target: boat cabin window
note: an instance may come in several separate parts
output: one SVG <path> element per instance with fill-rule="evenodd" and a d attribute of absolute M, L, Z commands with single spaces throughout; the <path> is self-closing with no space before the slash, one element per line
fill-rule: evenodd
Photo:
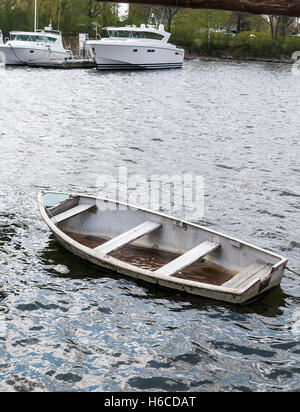
<path fill-rule="evenodd" d="M 130 31 L 112 30 L 108 30 L 108 33 L 109 37 L 124 38 L 131 38 L 132 36 L 132 32 Z"/>
<path fill-rule="evenodd" d="M 20 34 L 12 34 L 11 37 L 11 39 L 15 41 L 40 42 L 44 42 L 55 43 L 57 39 L 55 38 L 39 35 Z"/>
<path fill-rule="evenodd" d="M 124 30 L 108 30 L 108 33 L 109 37 L 120 38 L 143 38 L 150 39 L 161 40 L 165 37 L 164 36 L 157 33 L 149 32 Z"/>
<path fill-rule="evenodd" d="M 57 38 L 47 37 L 47 41 L 50 43 L 55 43 L 57 40 Z"/>
<path fill-rule="evenodd" d="M 31 39 L 29 35 L 23 35 L 17 34 L 13 34 L 12 36 L 11 34 L 11 39 L 17 41 L 31 41 Z"/>
<path fill-rule="evenodd" d="M 161 40 L 165 37 L 164 36 L 157 33 L 149 32 L 133 32 L 133 37 L 138 38 L 145 38 L 150 39 Z"/>
<path fill-rule="evenodd" d="M 31 41 L 36 42 L 45 42 L 46 40 L 47 39 L 43 36 L 30 36 Z"/>

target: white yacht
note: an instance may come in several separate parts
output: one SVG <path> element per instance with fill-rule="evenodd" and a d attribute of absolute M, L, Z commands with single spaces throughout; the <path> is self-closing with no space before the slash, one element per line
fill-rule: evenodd
<path fill-rule="evenodd" d="M 6 65 L 25 65 L 31 62 L 38 61 L 63 60 L 70 57 L 70 52 L 66 50 L 63 46 L 61 32 L 52 30 L 52 26 L 51 25 L 43 30 L 37 30 L 33 32 L 14 31 L 10 32 L 10 39 L 0 45 L 0 51 L 5 57 Z"/>
<path fill-rule="evenodd" d="M 98 40 L 91 40 L 87 42 L 91 50 L 98 69 L 102 70 L 127 69 L 155 69 L 178 68 L 182 68 L 184 57 L 184 50 L 181 48 L 169 43 L 170 33 L 166 32 L 163 25 L 147 25 L 143 24 L 139 27 L 134 26 L 116 27 L 105 27 L 109 37 Z"/>

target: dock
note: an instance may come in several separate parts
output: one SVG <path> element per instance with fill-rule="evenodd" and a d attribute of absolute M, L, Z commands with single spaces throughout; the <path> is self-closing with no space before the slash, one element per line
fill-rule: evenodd
<path fill-rule="evenodd" d="M 84 69 L 97 67 L 93 59 L 66 59 L 64 60 L 60 60 L 38 61 L 34 61 L 28 62 L 28 65 L 32 67 L 44 68 L 63 69 Z"/>

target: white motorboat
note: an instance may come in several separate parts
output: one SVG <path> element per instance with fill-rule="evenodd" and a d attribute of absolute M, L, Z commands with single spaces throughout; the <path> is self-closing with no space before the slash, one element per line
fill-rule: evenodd
<path fill-rule="evenodd" d="M 70 57 L 70 52 L 63 47 L 62 36 L 60 30 L 53 30 L 51 20 L 48 27 L 46 27 L 42 30 L 38 30 L 37 25 L 37 0 L 35 0 L 34 17 L 34 32 L 18 31 L 14 31 L 10 32 L 10 38 L 2 44 L 0 43 L 0 55 L 7 65 L 27 65 L 28 63 L 37 61 L 44 62 L 54 60 L 63 60 Z"/>
<path fill-rule="evenodd" d="M 15 31 L 10 32 L 10 39 L 4 43 L 0 45 L 0 51 L 5 57 L 5 61 L 7 65 L 25 65 L 31 62 L 37 61 L 62 60 L 70 57 L 70 52 L 66 50 L 63 46 L 61 33 L 58 31 L 54 31 L 50 25 L 43 30 L 38 30 L 33 32 Z"/>
<path fill-rule="evenodd" d="M 108 34 L 108 38 L 103 38 L 100 40 L 91 40 L 87 42 L 91 50 L 98 69 L 102 70 L 137 69 L 153 69 L 182 68 L 184 57 L 184 50 L 181 48 L 169 43 L 170 33 L 166 32 L 163 25 L 147 25 L 143 24 L 139 27 L 134 26 L 116 27 L 105 27 Z"/>
<path fill-rule="evenodd" d="M 127 276 L 161 286 L 204 297 L 240 304 L 256 298 L 272 288 L 280 284 L 287 261 L 284 257 L 258 247 L 197 225 L 172 218 L 168 216 L 130 205 L 85 195 L 43 192 L 38 195 L 39 208 L 42 217 L 60 244 L 76 256 L 95 265 L 121 273 Z"/>

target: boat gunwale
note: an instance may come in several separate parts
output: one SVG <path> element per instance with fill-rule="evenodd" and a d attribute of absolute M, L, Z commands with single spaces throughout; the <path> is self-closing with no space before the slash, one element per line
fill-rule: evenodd
<path fill-rule="evenodd" d="M 167 46 L 165 47 L 161 46 L 162 42 L 161 40 L 154 40 L 155 41 L 159 42 L 158 43 L 157 45 L 152 43 L 151 44 L 147 44 L 137 43 L 132 41 L 132 45 L 124 43 L 133 40 L 137 40 L 135 39 L 123 39 L 125 40 L 117 39 L 110 39 L 106 38 L 108 39 L 95 40 L 91 40 L 86 43 L 90 46 L 101 46 L 112 47 L 112 46 L 116 47 L 120 46 L 125 47 L 133 47 L 148 48 L 152 47 L 156 49 L 168 50 L 180 52 L 182 55 L 185 52 L 183 48 L 179 48 L 179 47 L 171 43 L 167 43 L 163 42 L 163 44 Z M 107 41 L 104 44 L 103 40 Z M 154 39 L 150 39 L 148 40 L 152 41 Z M 139 40 L 143 40 L 145 39 L 141 39 Z M 110 42 L 112 43 L 107 43 Z M 116 43 L 119 42 L 121 43 Z"/>
<path fill-rule="evenodd" d="M 139 210 L 155 215 L 172 220 L 176 222 L 181 222 L 184 224 L 189 225 L 194 227 L 222 237 L 234 242 L 237 242 L 265 253 L 277 258 L 281 260 L 278 262 L 271 267 L 276 268 L 283 263 L 287 263 L 288 259 L 271 251 L 267 250 L 263 248 L 244 241 L 238 238 L 233 237 L 220 232 L 215 231 L 206 227 L 187 221 L 162 213 L 151 210 L 146 208 L 120 201 L 113 200 L 113 199 L 98 197 L 92 195 L 80 194 L 61 192 L 52 192 L 46 191 L 40 193 L 39 203 L 42 203 L 40 198 L 46 194 L 51 194 L 68 195 L 73 197 L 86 198 L 96 200 L 100 200 L 106 202 L 112 203 L 127 207 L 133 210 Z"/>
<path fill-rule="evenodd" d="M 157 212 L 151 210 L 126 203 L 105 198 L 97 197 L 90 195 L 59 192 L 53 192 L 45 191 L 38 194 L 38 204 L 42 217 L 54 235 L 60 239 L 64 243 L 70 245 L 73 249 L 78 250 L 84 255 L 92 258 L 107 265 L 113 270 L 117 268 L 154 279 L 176 284 L 187 287 L 192 287 L 198 289 L 204 289 L 227 294 L 231 294 L 237 297 L 243 295 L 259 281 L 258 279 L 246 290 L 215 285 L 184 279 L 168 276 L 161 274 L 156 274 L 152 271 L 140 268 L 115 258 L 111 256 L 105 255 L 79 243 L 66 234 L 51 220 L 46 212 L 47 208 L 42 201 L 42 197 L 46 194 L 66 195 L 81 199 L 85 198 L 93 200 L 99 200 L 120 205 L 135 210 L 139 210 L 168 219 L 190 225 L 208 232 L 245 245 L 266 253 L 281 260 L 272 266 L 272 272 L 282 266 L 286 265 L 288 259 L 266 250 L 247 243 L 243 241 L 233 238 L 196 224 L 177 219 L 173 217 Z"/>

